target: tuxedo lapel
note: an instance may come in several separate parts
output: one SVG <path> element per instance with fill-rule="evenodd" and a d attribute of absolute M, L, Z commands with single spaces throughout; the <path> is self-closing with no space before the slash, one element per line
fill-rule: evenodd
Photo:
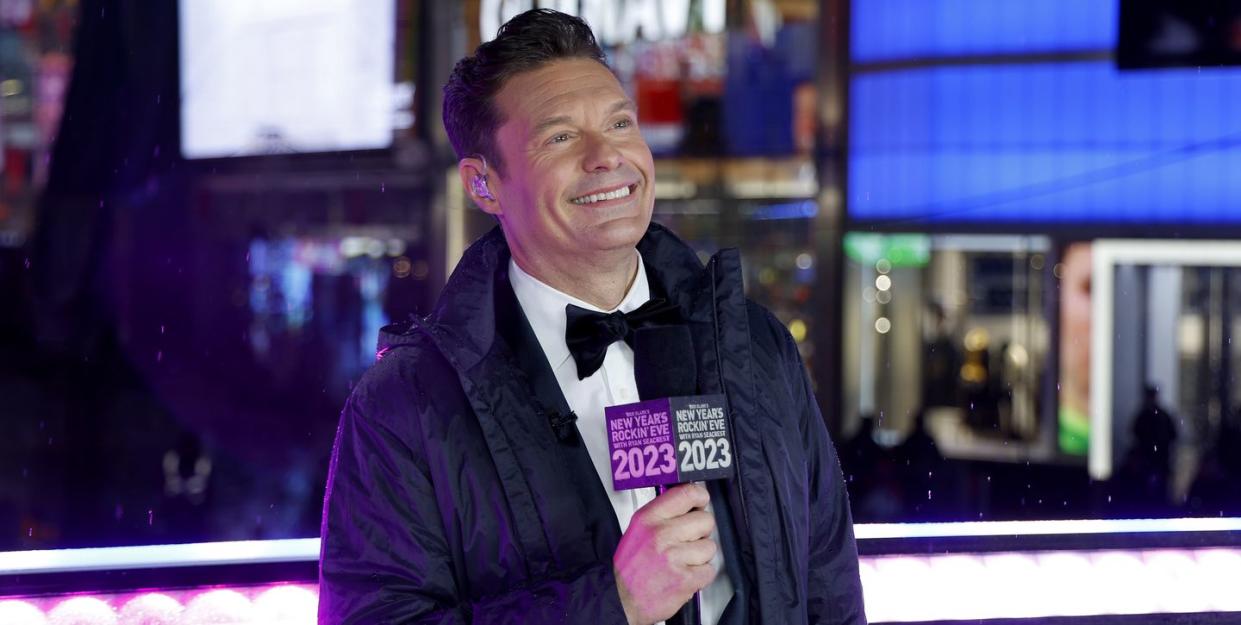
<path fill-rule="evenodd" d="M 574 417 L 542 349 L 513 292 L 505 265 L 499 269 L 496 283 L 499 332 L 510 345 L 515 362 L 524 375 L 539 412 L 545 417 L 542 427 L 552 432 L 551 420 L 565 421 Z M 610 561 L 621 536 L 619 525 L 610 501 L 575 424 L 570 422 L 554 434 L 558 442 L 553 448 L 556 462 L 577 496 L 576 504 L 581 516 L 581 525 L 598 561 Z"/>

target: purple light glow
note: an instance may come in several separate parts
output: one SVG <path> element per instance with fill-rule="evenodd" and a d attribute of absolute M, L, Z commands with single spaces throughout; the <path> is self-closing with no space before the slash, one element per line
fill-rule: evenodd
<path fill-rule="evenodd" d="M 217 589 L 201 593 L 190 600 L 180 622 L 189 625 L 203 625 L 229 623 L 248 623 L 253 621 L 254 611 L 249 598 L 233 589 Z"/>
<path fill-rule="evenodd" d="M 1233 549 L 1206 549 L 1199 552 L 1197 559 L 1199 567 L 1195 575 L 1195 581 L 1203 586 L 1207 595 L 1211 600 L 1211 608 L 1218 611 L 1241 611 L 1241 594 L 1237 590 L 1237 580 L 1241 578 L 1241 550 Z"/>
<path fill-rule="evenodd" d="M 316 622 L 317 602 L 317 587 L 312 584 L 276 584 L 250 587 L 183 589 L 160 591 L 145 590 L 118 594 L 108 594 L 30 597 L 19 599 L 0 600 L 0 625 L 216 625 L 246 623 L 269 625 L 312 625 Z"/>
<path fill-rule="evenodd" d="M 941 597 L 954 592 L 956 588 L 972 588 L 979 589 L 978 595 L 995 581 L 978 557 L 971 555 L 949 555 L 930 562 L 930 578 L 933 582 L 929 587 L 932 606 L 941 603 L 934 597 Z M 984 614 L 979 605 L 971 601 L 960 605 L 938 605 L 940 619 L 968 619 L 981 618 Z"/>
<path fill-rule="evenodd" d="M 892 556 L 878 559 L 875 565 L 877 579 L 892 586 L 885 603 L 891 620 L 900 621 L 909 621 L 927 618 L 938 619 L 939 610 L 927 581 L 933 578 L 930 569 L 930 561 L 925 558 L 913 556 Z"/>
<path fill-rule="evenodd" d="M 1031 617 L 1040 615 L 1039 605 L 1054 605 L 1058 598 L 1048 598 L 1040 600 L 1041 593 L 1029 592 L 1029 585 L 1041 583 L 1039 568 L 1036 559 L 1029 554 L 1011 553 L 987 555 L 980 558 L 988 571 L 991 582 L 974 599 L 977 611 L 981 614 L 979 618 L 998 613 L 1006 613 L 1015 618 Z M 938 600 L 947 602 L 953 595 L 942 595 Z M 960 590 L 955 598 L 959 600 Z"/>
<path fill-rule="evenodd" d="M 912 556 L 883 556 L 862 558 L 861 567 L 868 617 L 871 623 L 1153 613 L 1241 612 L 1241 593 L 1236 593 L 1236 580 L 1241 578 L 1241 549 L 1213 548 L 1197 550 L 1141 550 L 1059 551 L 973 555 Z"/>
<path fill-rule="evenodd" d="M 126 602 L 120 612 L 119 625 L 174 625 L 178 623 L 184 608 L 177 600 L 165 594 L 152 592 L 136 596 Z"/>
<path fill-rule="evenodd" d="M 80 596 L 67 599 L 56 606 L 48 614 L 48 625 L 117 625 L 117 616 L 107 602 L 95 597 L 85 596 Z"/>
<path fill-rule="evenodd" d="M 1040 576 L 1050 590 L 1048 592 L 1059 598 L 1058 614 L 1065 616 L 1090 615 L 1096 602 L 1083 590 L 1091 587 L 1093 571 L 1091 561 L 1087 554 L 1072 552 L 1055 552 L 1037 557 L 1040 570 Z"/>
<path fill-rule="evenodd" d="M 0 601 L 0 623 L 15 625 L 45 625 L 47 621 L 42 611 L 34 605 L 25 601 L 15 600 Z"/>
<path fill-rule="evenodd" d="M 284 625 L 314 625 L 317 621 L 317 595 L 308 589 L 295 586 L 278 586 L 265 591 L 254 600 L 255 613 L 257 622 Z"/>
<path fill-rule="evenodd" d="M 906 538 L 979 537 L 983 536 L 1074 535 L 1129 533 L 1184 533 L 1241 531 L 1241 518 L 1179 518 L 1175 519 L 1148 519 L 1029 521 L 1001 521 L 918 523 L 876 523 L 855 525 L 855 534 L 858 540 Z"/>
<path fill-rule="evenodd" d="M 899 555 L 862 557 L 860 567 L 869 621 L 873 623 L 1150 613 L 1241 612 L 1241 593 L 1236 593 L 1236 580 L 1241 578 L 1241 548 L 1206 548 L 1194 550 L 1157 549 L 932 555 Z M 229 623 L 262 623 L 266 625 L 312 625 L 317 608 L 317 587 L 312 584 L 275 584 L 224 588 L 149 590 L 115 594 L 0 599 L 0 625 L 199 625 Z"/>
<path fill-rule="evenodd" d="M 1100 591 L 1099 602 L 1101 611 L 1113 614 L 1135 614 L 1161 612 L 1163 600 L 1158 588 L 1152 587 L 1146 568 L 1146 564 L 1137 554 L 1121 552 L 1109 552 L 1100 554 L 1093 558 L 1093 576 Z"/>
<path fill-rule="evenodd" d="M 1152 582 L 1162 588 L 1161 594 L 1168 612 L 1186 613 L 1207 611 L 1211 609 L 1212 602 L 1208 589 L 1201 586 L 1197 579 L 1197 564 L 1191 553 L 1177 550 L 1154 550 L 1147 554 L 1148 571 L 1152 574 Z"/>

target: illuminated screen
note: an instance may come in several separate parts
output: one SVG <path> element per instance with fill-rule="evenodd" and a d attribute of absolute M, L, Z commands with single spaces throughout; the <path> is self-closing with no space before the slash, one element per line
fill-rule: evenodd
<path fill-rule="evenodd" d="M 860 0 L 851 5 L 851 53 L 855 63 L 898 59 L 959 56 L 974 54 L 992 55 L 1106 48 L 1112 46 L 1116 39 L 1118 7 L 1115 0 L 1042 0 L 1038 2 L 997 2 L 993 0 Z"/>
<path fill-rule="evenodd" d="M 1164 224 L 1241 225 L 1241 176 L 1241 120 L 1232 104 L 1241 99 L 1241 71 L 1213 66 L 1121 72 L 1113 59 L 1119 17 L 1115 0 L 1052 0 L 1036 3 L 1002 3 L 967 0 L 908 1 L 876 0 L 856 3 L 853 27 L 848 210 L 853 221 L 902 229 L 955 224 Z"/>
<path fill-rule="evenodd" d="M 898 222 L 902 224 L 967 222 L 1240 223 L 1241 178 L 1232 174 L 1241 169 L 1241 119 L 1230 104 L 1241 98 L 1241 72 L 1214 68 L 1171 70 L 1149 73 L 1120 73 L 1107 61 L 934 68 L 866 74 L 853 80 L 849 208 L 853 219 Z"/>
<path fill-rule="evenodd" d="M 248 0 L 181 0 L 179 7 L 182 154 L 188 158 L 203 158 L 385 148 L 392 143 L 394 130 L 403 123 L 396 111 L 400 100 L 409 100 L 408 87 L 394 81 L 396 16 L 394 0 L 290 0 L 255 2 Z"/>

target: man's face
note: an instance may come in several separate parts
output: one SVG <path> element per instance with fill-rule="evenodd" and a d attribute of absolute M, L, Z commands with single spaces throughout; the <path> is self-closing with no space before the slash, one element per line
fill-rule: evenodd
<path fill-rule="evenodd" d="M 497 147 L 503 160 L 503 175 L 490 186 L 496 202 L 485 209 L 498 215 L 514 255 L 524 265 L 549 266 L 571 274 L 572 263 L 607 258 L 606 253 L 633 248 L 646 231 L 653 209 L 654 165 L 652 155 L 638 129 L 636 110 L 616 79 L 602 64 L 590 59 L 564 59 L 510 78 L 497 95 L 496 104 L 504 124 L 497 130 Z"/>

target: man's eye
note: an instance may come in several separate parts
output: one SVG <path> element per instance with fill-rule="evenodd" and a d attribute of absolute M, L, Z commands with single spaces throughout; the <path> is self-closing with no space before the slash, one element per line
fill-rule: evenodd
<path fill-rule="evenodd" d="M 621 129 L 628 128 L 632 126 L 633 124 L 632 120 L 628 118 L 624 118 L 619 120 L 614 123 L 614 128 Z"/>
<path fill-rule="evenodd" d="M 560 143 L 569 140 L 569 133 L 561 133 L 551 137 L 548 141 L 549 144 L 554 143 Z"/>

